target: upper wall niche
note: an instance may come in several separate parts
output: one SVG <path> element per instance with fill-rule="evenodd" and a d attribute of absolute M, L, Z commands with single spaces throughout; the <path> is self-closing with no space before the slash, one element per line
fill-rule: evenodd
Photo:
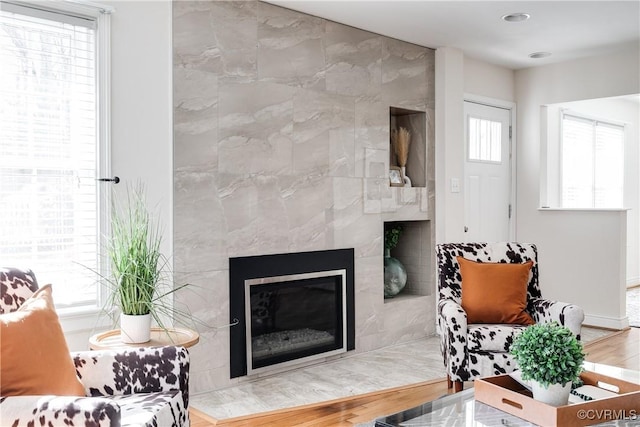
<path fill-rule="evenodd" d="M 410 142 L 406 165 L 406 175 L 411 179 L 412 187 L 426 187 L 426 112 L 419 111 L 396 107 L 390 107 L 390 136 L 393 131 L 398 131 L 403 128 L 409 131 L 410 137 Z M 390 157 L 389 161 L 391 166 L 399 166 L 398 158 L 395 153 L 390 138 Z"/>

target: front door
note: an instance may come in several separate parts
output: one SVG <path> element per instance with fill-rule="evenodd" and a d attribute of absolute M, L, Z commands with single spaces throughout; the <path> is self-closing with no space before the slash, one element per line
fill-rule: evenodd
<path fill-rule="evenodd" d="M 466 101 L 465 106 L 465 189 L 465 242 L 491 242 L 508 241 L 510 237 L 511 199 L 511 161 L 510 110 Z"/>

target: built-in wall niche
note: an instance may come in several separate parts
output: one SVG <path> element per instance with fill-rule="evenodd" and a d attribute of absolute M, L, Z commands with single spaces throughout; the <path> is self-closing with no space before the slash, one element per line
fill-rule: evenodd
<path fill-rule="evenodd" d="M 423 221 L 402 221 L 384 222 L 384 231 L 390 228 L 398 225 L 402 226 L 402 232 L 397 246 L 391 250 L 391 256 L 398 259 L 405 267 L 407 274 L 407 282 L 404 289 L 400 293 L 394 297 L 385 299 L 385 303 L 389 303 L 399 299 L 415 296 L 425 296 L 431 294 L 433 275 L 431 235 L 431 222 L 427 220 Z"/>
<path fill-rule="evenodd" d="M 398 131 L 401 127 L 409 131 L 411 140 L 406 165 L 406 174 L 410 179 L 413 187 L 426 187 L 426 113 L 421 111 L 412 110 L 396 107 L 390 107 L 390 136 L 394 130 Z M 399 166 L 398 160 L 393 149 L 390 137 L 390 166 Z"/>

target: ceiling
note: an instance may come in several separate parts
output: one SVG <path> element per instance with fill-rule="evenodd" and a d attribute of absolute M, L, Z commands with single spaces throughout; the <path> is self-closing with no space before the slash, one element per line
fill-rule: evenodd
<path fill-rule="evenodd" d="M 433 48 L 445 46 L 459 48 L 468 56 L 513 69 L 518 69 L 596 55 L 632 47 L 640 48 L 640 0 L 622 1 L 447 1 L 416 0 L 412 1 L 348 0 L 269 0 L 270 3 L 409 42 Z M 523 22 L 505 22 L 500 18 L 504 15 L 518 12 L 531 14 L 531 18 Z M 548 58 L 530 59 L 528 54 L 541 51 L 553 53 Z"/>

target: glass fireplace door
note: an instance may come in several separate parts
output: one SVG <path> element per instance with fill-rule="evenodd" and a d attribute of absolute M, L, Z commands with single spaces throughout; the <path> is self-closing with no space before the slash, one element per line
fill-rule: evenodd
<path fill-rule="evenodd" d="M 294 361 L 308 360 L 346 351 L 345 344 L 345 270 L 338 270 L 245 280 L 246 323 L 248 327 L 247 340 L 247 352 L 248 372 L 262 371 L 266 367 Z"/>

